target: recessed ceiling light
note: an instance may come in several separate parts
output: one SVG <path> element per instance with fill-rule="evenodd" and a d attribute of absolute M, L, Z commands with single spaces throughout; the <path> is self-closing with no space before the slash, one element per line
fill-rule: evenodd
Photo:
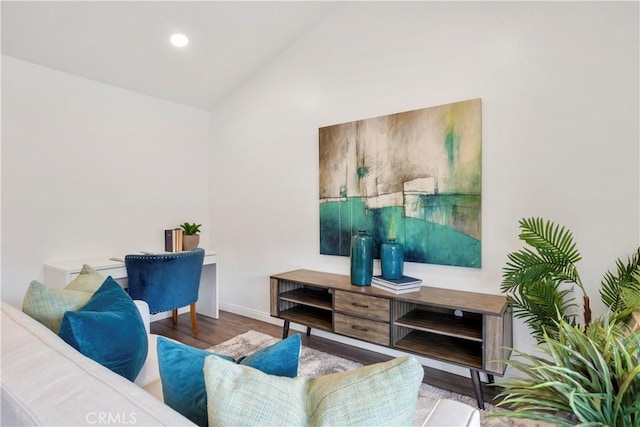
<path fill-rule="evenodd" d="M 176 33 L 171 36 L 170 40 L 173 45 L 177 47 L 182 47 L 186 46 L 189 42 L 189 40 L 187 36 L 183 34 L 179 33 Z"/>

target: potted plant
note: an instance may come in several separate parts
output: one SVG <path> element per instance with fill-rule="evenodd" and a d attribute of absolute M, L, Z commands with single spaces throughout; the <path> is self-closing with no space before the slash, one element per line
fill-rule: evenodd
<path fill-rule="evenodd" d="M 539 218 L 529 218 L 520 220 L 521 238 L 528 246 L 508 255 L 509 261 L 503 271 L 502 291 L 506 293 L 515 317 L 522 318 L 532 331 L 538 342 L 537 348 L 544 356 L 533 356 L 513 348 L 513 359 L 503 361 L 523 376 L 514 380 L 497 383 L 505 389 L 496 397 L 503 399 L 498 406 L 506 406 L 512 411 L 494 415 L 539 420 L 561 426 L 579 425 L 623 427 L 640 425 L 640 405 L 638 401 L 640 390 L 640 332 L 632 332 L 623 325 L 640 306 L 640 248 L 624 262 L 617 259 L 615 273 L 607 272 L 601 282 L 600 297 L 609 310 L 606 316 L 592 320 L 588 297 L 575 264 L 581 259 L 570 230 Z M 571 310 L 576 306 L 571 285 L 577 287 L 582 295 L 584 317 L 582 325 Z"/>
<path fill-rule="evenodd" d="M 573 426 L 577 424 L 587 426 L 633 427 L 640 425 L 640 332 L 630 333 L 620 324 L 605 318 L 598 318 L 586 329 L 563 320 L 557 322 L 554 335 L 543 332 L 543 337 L 538 347 L 544 356 L 535 356 L 514 350 L 515 359 L 504 361 L 524 376 L 515 380 L 498 383 L 505 389 L 496 396 L 503 399 L 497 405 L 509 407 L 510 411 L 494 413 L 488 416 L 496 416 L 544 421 L 556 426 Z"/>
<path fill-rule="evenodd" d="M 199 241 L 199 237 L 200 227 L 203 225 L 194 223 L 184 222 L 180 226 L 183 232 L 183 250 L 187 251 L 198 247 Z"/>
<path fill-rule="evenodd" d="M 582 297 L 583 318 L 584 328 L 588 327 L 591 322 L 590 301 L 575 264 L 582 259 L 570 230 L 542 218 L 525 218 L 520 221 L 521 232 L 519 238 L 529 246 L 508 255 L 509 261 L 503 269 L 503 280 L 501 289 L 507 296 L 515 317 L 520 318 L 530 327 L 535 338 L 541 343 L 545 334 L 554 335 L 559 319 L 573 325 L 580 323 L 572 311 L 577 306 L 573 294 L 573 285 L 577 287 Z M 601 282 L 600 296 L 603 303 L 609 307 L 609 317 L 621 323 L 626 321 L 634 310 L 640 307 L 640 247 L 626 262 L 617 259 L 617 273 L 607 272 Z"/>

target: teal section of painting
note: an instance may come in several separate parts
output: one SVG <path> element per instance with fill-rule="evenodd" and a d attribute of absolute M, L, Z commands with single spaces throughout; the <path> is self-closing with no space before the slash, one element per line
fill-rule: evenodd
<path fill-rule="evenodd" d="M 374 223 L 371 215 L 368 215 L 363 198 L 358 197 L 346 199 L 345 201 L 320 203 L 320 254 L 350 256 L 350 249 L 351 237 L 360 230 L 366 230 L 370 233 Z"/>
<path fill-rule="evenodd" d="M 449 226 L 427 220 L 427 218 L 448 218 L 453 222 L 464 222 L 467 227 L 471 219 L 480 217 L 480 197 L 464 195 L 438 196 L 423 196 L 423 218 L 405 217 L 403 206 L 393 206 L 376 209 L 367 209 L 361 197 L 320 204 L 320 254 L 349 256 L 351 236 L 361 229 L 365 229 L 374 239 L 374 257 L 379 258 L 380 245 L 392 237 L 404 246 L 404 261 L 478 268 L 481 267 L 481 244 L 479 240 Z"/>

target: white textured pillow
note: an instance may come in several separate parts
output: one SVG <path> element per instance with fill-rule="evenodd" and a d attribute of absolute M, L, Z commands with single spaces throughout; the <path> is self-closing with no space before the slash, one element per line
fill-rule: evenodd
<path fill-rule="evenodd" d="M 84 264 L 78 276 L 67 285 L 64 289 L 70 290 L 95 293 L 97 290 L 104 282 L 106 278 L 90 266 L 86 264 Z"/>
<path fill-rule="evenodd" d="M 63 289 L 49 288 L 37 281 L 32 281 L 25 294 L 22 305 L 22 311 L 41 323 L 57 334 L 65 311 L 77 311 L 84 306 L 95 292 L 104 282 L 105 278 L 88 265 L 83 265 L 80 274 Z"/>
<path fill-rule="evenodd" d="M 213 355 L 205 359 L 204 372 L 207 397 L 208 422 L 210 426 L 335 426 L 339 425 L 358 426 L 410 426 L 417 402 L 419 389 L 424 373 L 422 367 L 415 359 L 407 357 L 399 358 L 349 371 L 314 378 L 302 377 L 290 378 L 268 375 L 255 369 L 234 363 Z"/>

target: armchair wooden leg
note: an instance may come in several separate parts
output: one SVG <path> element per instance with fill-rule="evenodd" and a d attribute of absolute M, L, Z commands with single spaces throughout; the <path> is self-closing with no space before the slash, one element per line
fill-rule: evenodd
<path fill-rule="evenodd" d="M 174 325 L 178 324 L 177 323 L 178 317 L 178 311 L 177 309 L 173 309 L 172 312 L 172 320 Z"/>
<path fill-rule="evenodd" d="M 196 304 L 194 303 L 190 305 L 190 307 L 191 321 L 194 334 L 196 334 L 197 335 L 199 330 L 198 327 L 196 315 Z"/>

